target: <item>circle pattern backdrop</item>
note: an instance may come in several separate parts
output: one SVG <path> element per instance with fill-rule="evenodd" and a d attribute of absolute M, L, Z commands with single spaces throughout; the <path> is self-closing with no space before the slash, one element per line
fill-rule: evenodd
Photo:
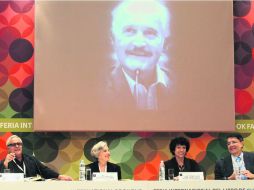
<path fill-rule="evenodd" d="M 0 85 L 1 89 L 0 94 L 0 117 L 5 118 L 13 118 L 18 117 L 33 118 L 33 92 L 29 88 L 33 84 L 34 72 L 34 0 L 16 1 L 10 0 L 12 1 L 0 1 Z M 10 91 L 10 84 L 12 89 Z"/>
<path fill-rule="evenodd" d="M 10 109 L 11 107 L 13 113 L 12 118 L 15 115 L 21 115 L 32 118 L 33 110 L 23 114 L 26 109 L 23 109 L 28 100 L 25 98 L 20 98 L 16 102 L 17 96 L 10 95 L 18 88 L 21 92 L 26 92 L 26 87 L 32 84 L 34 75 L 34 0 L 18 1 L 13 0 L 9 1 L 0 1 L 0 82 L 1 92 L 0 101 L 2 104 L 0 117 L 9 117 Z M 253 1 L 234 1 L 234 15 L 235 61 L 235 102 L 236 118 L 253 119 L 254 115 L 253 102 L 254 92 L 253 88 L 254 62 L 254 5 Z M 8 82 L 12 84 L 13 91 L 6 90 L 7 86 L 9 87 Z M 8 97 L 8 104 L 6 104 L 6 94 Z M 28 102 L 34 102 L 31 98 Z M 15 106 L 13 105 L 15 101 Z"/>
<path fill-rule="evenodd" d="M 123 179 L 146 180 L 158 180 L 158 174 L 159 164 L 161 160 L 167 160 L 172 158 L 168 145 L 175 136 L 183 136 L 189 139 L 191 146 L 187 156 L 197 161 L 206 173 L 206 179 L 214 179 L 213 173 L 216 160 L 227 155 L 226 137 L 227 133 L 220 133 L 216 134 L 210 133 L 200 133 L 198 136 L 194 133 L 155 133 L 151 136 L 147 137 L 142 137 L 137 133 L 128 133 L 127 135 L 114 138 L 110 141 L 107 141 L 111 154 L 110 161 L 121 166 L 121 170 Z M 7 138 L 13 134 L 15 134 L 21 137 L 23 141 L 23 149 L 24 153 L 34 156 L 45 163 L 50 167 L 61 173 L 72 176 L 74 179 L 78 179 L 78 174 L 79 162 L 83 159 L 87 165 L 94 160 L 90 155 L 90 151 L 93 145 L 99 141 L 100 141 L 102 136 L 97 133 L 62 133 L 58 132 L 52 133 L 40 133 L 34 132 L 32 133 L 0 133 L 0 160 L 4 159 L 7 153 L 7 148 L 5 144 Z M 244 148 L 245 151 L 252 151 L 254 146 L 253 137 L 254 139 L 254 134 L 248 134 L 242 134 L 246 142 Z M 107 136 L 114 136 L 114 133 L 107 133 Z"/>
<path fill-rule="evenodd" d="M 235 57 L 235 101 L 236 119 L 254 119 L 253 99 L 254 97 L 253 85 L 254 79 L 253 81 L 254 71 L 254 1 L 234 1 L 234 10 L 233 8 L 234 16 L 234 45 L 235 49 L 234 50 L 235 54 L 234 59 Z"/>
<path fill-rule="evenodd" d="M 112 154 L 110 159 L 121 166 L 123 178 L 139 180 L 157 180 L 158 168 L 160 160 L 170 159 L 172 156 L 168 149 L 168 145 L 172 138 L 176 136 L 185 136 L 190 140 L 191 146 L 187 156 L 197 161 L 202 167 L 206 171 L 207 179 L 213 179 L 213 173 L 215 161 L 219 158 L 227 153 L 225 142 L 225 134 L 221 133 L 60 133 L 16 133 L 23 139 L 24 145 L 24 152 L 28 154 L 33 154 L 40 160 L 62 173 L 78 178 L 78 163 L 83 158 L 88 165 L 93 159 L 90 155 L 90 149 L 94 143 L 100 140 L 107 140 Z M 29 118 L 33 117 L 33 86 L 34 64 L 34 0 L 17 1 L 11 0 L 9 1 L 0 1 L 0 113 L 0 118 L 16 118 L 18 117 Z M 235 101 L 236 119 L 254 119 L 253 99 L 254 95 L 254 84 L 253 80 L 254 70 L 254 1 L 234 1 L 234 36 L 235 40 L 234 44 L 235 50 Z M 4 159 L 7 153 L 5 144 L 6 140 L 13 133 L 0 133 L 0 160 Z M 254 134 L 244 134 L 246 143 L 245 148 L 246 151 L 253 151 L 254 143 Z"/>

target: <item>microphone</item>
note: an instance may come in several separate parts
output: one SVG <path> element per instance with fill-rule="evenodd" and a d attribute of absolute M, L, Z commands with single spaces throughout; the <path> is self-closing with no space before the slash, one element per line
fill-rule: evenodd
<path fill-rule="evenodd" d="M 140 71 L 139 69 L 136 70 L 135 85 L 135 91 L 136 101 L 137 107 L 139 105 L 139 101 L 138 88 L 139 77 Z"/>
<path fill-rule="evenodd" d="M 45 181 L 45 180 L 42 175 L 42 173 L 37 163 L 37 161 L 35 157 L 33 156 L 31 156 L 32 159 L 36 166 L 37 171 L 38 170 L 40 177 L 41 175 L 41 180 L 39 181 Z"/>

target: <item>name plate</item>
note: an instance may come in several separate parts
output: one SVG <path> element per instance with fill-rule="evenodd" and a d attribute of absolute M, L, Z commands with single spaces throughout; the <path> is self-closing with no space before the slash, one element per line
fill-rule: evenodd
<path fill-rule="evenodd" d="M 204 176 L 203 172 L 179 172 L 179 181 L 191 181 L 204 180 Z"/>
<path fill-rule="evenodd" d="M 92 180 L 95 181 L 118 181 L 118 177 L 117 172 L 94 172 L 92 176 Z"/>
<path fill-rule="evenodd" d="M 0 173 L 0 181 L 24 181 L 24 173 Z"/>

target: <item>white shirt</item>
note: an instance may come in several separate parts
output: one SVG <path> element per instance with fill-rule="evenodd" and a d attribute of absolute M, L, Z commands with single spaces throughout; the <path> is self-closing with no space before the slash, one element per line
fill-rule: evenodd
<path fill-rule="evenodd" d="M 156 68 L 157 80 L 147 88 L 143 85 L 134 80 L 122 69 L 125 77 L 127 81 L 131 91 L 132 95 L 135 97 L 137 108 L 141 110 L 158 110 L 158 106 L 156 89 L 158 85 L 158 84 L 162 84 L 165 88 L 168 88 L 169 86 L 169 80 L 167 74 L 163 71 L 161 69 L 157 64 Z"/>
<path fill-rule="evenodd" d="M 244 161 L 243 156 L 243 151 L 239 156 L 235 156 L 231 155 L 232 162 L 233 164 L 233 168 L 239 168 L 242 172 L 242 170 L 246 170 Z M 237 161 L 238 157 L 240 158 L 239 161 Z"/>
<path fill-rule="evenodd" d="M 235 170 L 242 171 L 246 170 L 246 169 L 243 157 L 243 152 L 240 152 L 242 153 L 238 156 L 235 156 L 231 155 L 232 162 L 233 164 L 233 169 L 235 173 L 237 171 Z M 240 173 L 240 179 L 245 180 L 248 178 L 244 175 Z"/>

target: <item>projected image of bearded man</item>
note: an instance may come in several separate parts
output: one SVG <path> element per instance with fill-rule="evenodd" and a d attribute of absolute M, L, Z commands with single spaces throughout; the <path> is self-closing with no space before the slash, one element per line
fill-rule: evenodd
<path fill-rule="evenodd" d="M 112 42 L 114 50 L 114 56 L 115 64 L 112 72 L 109 86 L 111 93 L 113 102 L 124 109 L 134 108 L 140 110 L 158 110 L 162 107 L 164 102 L 167 97 L 170 82 L 168 77 L 167 58 L 164 50 L 166 39 L 169 35 L 169 14 L 167 9 L 164 4 L 158 1 L 153 0 L 149 1 L 123 1 L 112 11 Z"/>

